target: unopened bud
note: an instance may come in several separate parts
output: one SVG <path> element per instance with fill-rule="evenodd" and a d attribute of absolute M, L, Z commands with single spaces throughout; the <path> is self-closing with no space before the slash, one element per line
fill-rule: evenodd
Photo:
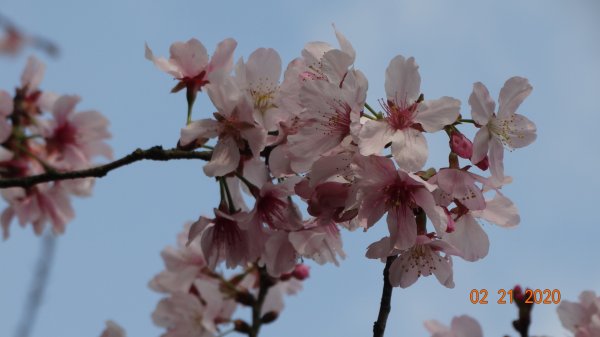
<path fill-rule="evenodd" d="M 253 306 L 255 303 L 255 298 L 250 292 L 246 291 L 241 291 L 236 294 L 235 299 L 238 303 L 248 306 Z"/>
<path fill-rule="evenodd" d="M 262 323 L 266 324 L 270 323 L 274 321 L 278 318 L 278 313 L 274 311 L 271 311 L 262 316 L 261 321 Z"/>
<path fill-rule="evenodd" d="M 489 167 L 489 160 L 487 155 L 485 158 L 480 161 L 480 162 L 475 164 L 477 167 L 484 171 L 488 169 Z"/>
<path fill-rule="evenodd" d="M 473 151 L 473 144 L 468 138 L 458 131 L 455 130 L 451 132 L 449 143 L 451 150 L 459 156 L 465 159 L 470 159 L 472 155 Z"/>
<path fill-rule="evenodd" d="M 303 264 L 297 264 L 292 274 L 296 279 L 300 280 L 304 280 L 309 277 L 310 268 L 307 265 Z"/>
<path fill-rule="evenodd" d="M 247 334 L 251 332 L 251 326 L 243 320 L 237 319 L 238 320 L 234 320 L 234 330 L 242 333 Z"/>

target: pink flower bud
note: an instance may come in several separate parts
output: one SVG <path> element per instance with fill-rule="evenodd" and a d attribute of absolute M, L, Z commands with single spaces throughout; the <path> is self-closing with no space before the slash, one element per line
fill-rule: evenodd
<path fill-rule="evenodd" d="M 295 278 L 299 280 L 303 280 L 309 277 L 309 269 L 310 269 L 307 265 L 303 264 L 297 264 L 292 274 Z"/>
<path fill-rule="evenodd" d="M 457 131 L 452 131 L 449 142 L 451 150 L 459 156 L 465 159 L 470 159 L 472 155 L 473 151 L 473 147 L 472 142 L 461 133 Z"/>
<path fill-rule="evenodd" d="M 488 169 L 489 167 L 489 160 L 487 155 L 486 157 L 479 162 L 475 164 L 477 167 L 484 171 Z"/>

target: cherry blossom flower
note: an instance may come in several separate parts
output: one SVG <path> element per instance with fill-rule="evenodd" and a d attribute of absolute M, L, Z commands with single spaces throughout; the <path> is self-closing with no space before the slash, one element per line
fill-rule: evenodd
<path fill-rule="evenodd" d="M 16 216 L 21 226 L 31 223 L 36 234 L 41 235 L 47 222 L 51 222 L 54 233 L 63 233 L 65 229 L 66 223 L 73 219 L 74 214 L 67 190 L 62 187 L 60 183 L 53 184 L 40 184 L 31 189 L 13 188 L 3 189 L 1 193 L 4 199 L 8 202 L 9 206 L 5 209 L 0 217 L 4 239 L 8 238 L 9 233 L 8 229 L 12 219 Z"/>
<path fill-rule="evenodd" d="M 329 222 L 318 221 L 316 218 L 305 221 L 305 229 L 289 233 L 289 240 L 300 255 L 313 259 L 316 263 L 323 264 L 329 262 L 339 265 L 337 258 L 338 254 L 342 259 L 346 256 L 342 248 L 342 242 L 338 227 L 333 221 Z"/>
<path fill-rule="evenodd" d="M 504 180 L 503 158 L 504 154 L 503 146 L 511 150 L 529 145 L 536 139 L 536 127 L 534 123 L 525 117 L 515 112 L 523 101 L 531 92 L 532 88 L 527 79 L 520 77 L 512 77 L 505 82 L 498 99 L 499 105 L 497 115 L 494 111 L 495 104 L 486 87 L 480 82 L 475 83 L 472 94 L 469 99 L 473 120 L 481 127 L 475 136 L 473 150 L 472 162 L 477 163 L 484 159 L 487 154 L 489 156 L 491 173 L 495 180 L 500 181 Z"/>
<path fill-rule="evenodd" d="M 101 337 L 126 337 L 126 332 L 120 325 L 110 320 L 106 322 L 106 327 L 105 329 L 100 336 Z"/>
<path fill-rule="evenodd" d="M 46 122 L 41 131 L 46 139 L 49 156 L 56 156 L 52 158 L 53 164 L 57 165 L 63 168 L 74 169 L 79 169 L 89 167 L 93 158 L 97 156 L 102 156 L 108 159 L 112 159 L 112 151 L 109 145 L 103 142 L 111 136 L 107 129 L 108 125 L 108 120 L 97 111 L 93 111 L 75 112 L 75 106 L 81 99 L 77 96 L 62 96 L 56 100 L 52 110 L 54 119 Z"/>
<path fill-rule="evenodd" d="M 228 268 L 233 268 L 243 264 L 259 257 L 257 256 L 249 256 L 249 237 L 247 231 L 240 228 L 239 222 L 247 216 L 241 213 L 233 214 L 228 214 L 218 209 L 214 209 L 215 214 L 215 218 L 211 219 L 201 216 L 190 228 L 188 239 L 190 245 L 195 238 L 200 237 L 200 242 L 205 259 L 209 268 L 214 269 L 220 262 L 225 261 Z"/>
<path fill-rule="evenodd" d="M 202 143 L 211 138 L 218 137 L 218 141 L 215 147 L 210 162 L 204 166 L 204 173 L 209 176 L 224 176 L 237 168 L 241 158 L 240 151 L 249 151 L 253 156 L 257 156 L 264 148 L 266 140 L 266 132 L 260 125 L 256 124 L 253 115 L 253 108 L 251 103 L 232 78 L 221 74 L 214 77 L 213 85 L 207 88 L 208 94 L 218 111 L 215 115 L 216 120 L 210 119 L 205 119 L 191 123 L 181 130 L 180 144 L 184 146 L 197 142 Z"/>
<path fill-rule="evenodd" d="M 224 40 L 219 43 L 213 55 L 210 59 L 206 49 L 202 43 L 196 39 L 192 38 L 186 42 L 175 42 L 170 47 L 170 58 L 155 57 L 151 50 L 146 43 L 145 50 L 145 57 L 156 65 L 156 67 L 172 76 L 180 82 L 173 88 L 172 92 L 176 92 L 187 87 L 189 91 L 194 93 L 210 82 L 209 75 L 215 71 L 222 70 L 227 73 L 233 68 L 233 54 L 234 50 L 237 45 L 236 41 L 230 38 Z"/>
<path fill-rule="evenodd" d="M 291 161 L 291 169 L 299 173 L 307 171 L 314 162 L 322 156 L 339 146 L 349 145 L 354 140 L 360 128 L 360 115 L 365 102 L 368 84 L 366 79 L 360 71 L 352 70 L 347 73 L 342 84 L 336 84 L 325 81 L 315 81 L 307 82 L 302 88 L 300 94 L 301 103 L 304 109 L 300 117 L 302 126 L 297 133 L 288 137 L 288 150 Z"/>
<path fill-rule="evenodd" d="M 415 244 L 417 236 L 417 226 L 413 211 L 421 207 L 439 232 L 445 232 L 447 224 L 447 218 L 442 208 L 436 205 L 434 198 L 431 192 L 435 187 L 416 176 L 410 175 L 402 170 L 397 170 L 392 161 L 386 157 L 372 156 L 366 157 L 356 156 L 354 165 L 355 177 L 353 188 L 353 196 L 349 198 L 351 204 L 346 209 L 358 208 L 358 214 L 355 220 L 365 229 L 372 227 L 387 211 L 387 223 L 391 238 L 389 249 L 396 248 L 402 250 L 410 248 Z"/>
<path fill-rule="evenodd" d="M 165 270 L 161 272 L 150 281 L 149 286 L 154 290 L 160 292 L 186 292 L 190 290 L 194 280 L 201 277 L 201 270 L 208 265 L 204 258 L 200 244 L 198 240 L 194 240 L 187 244 L 191 223 L 185 226 L 184 231 L 178 235 L 177 248 L 171 247 L 166 247 L 161 253 L 165 266 Z"/>
<path fill-rule="evenodd" d="M 254 117 L 257 123 L 263 127 L 266 131 L 276 131 L 278 127 L 278 123 L 286 118 L 283 111 L 276 104 L 279 94 L 279 81 L 281 74 L 281 59 L 278 53 L 273 49 L 259 48 L 250 55 L 246 64 L 241 58 L 236 66 L 235 71 L 235 79 L 241 89 L 246 92 L 253 104 Z"/>
<path fill-rule="evenodd" d="M 380 153 L 385 146 L 391 142 L 391 149 L 393 157 L 401 168 L 407 171 L 416 171 L 422 168 L 427 159 L 428 153 L 427 144 L 422 132 L 436 132 L 453 123 L 459 116 L 460 101 L 450 97 L 445 97 L 435 100 L 423 101 L 420 95 L 421 78 L 419 74 L 417 65 L 412 57 L 407 59 L 399 55 L 391 60 L 386 72 L 385 88 L 387 99 L 382 105 L 385 111 L 385 118 L 376 120 L 368 120 L 360 130 L 359 141 L 360 154 L 367 156 Z"/>
<path fill-rule="evenodd" d="M 579 297 L 580 302 L 562 301 L 557 308 L 558 315 L 561 322 L 564 327 L 575 334 L 575 337 L 595 337 L 600 336 L 600 297 L 596 295 L 593 291 L 583 291 Z"/>
<path fill-rule="evenodd" d="M 194 285 L 200 297 L 192 293 L 173 293 L 171 296 L 160 301 L 156 309 L 152 315 L 153 320 L 156 325 L 167 328 L 167 331 L 161 337 L 203 337 L 214 336 L 217 332 L 216 323 L 227 321 L 235 309 L 236 305 L 234 301 L 230 299 L 225 299 L 219 288 L 219 284 L 206 280 L 195 280 Z"/>
<path fill-rule="evenodd" d="M 424 322 L 426 329 L 430 332 L 432 337 L 483 337 L 483 332 L 481 326 L 476 320 L 469 316 L 465 315 L 462 316 L 454 317 L 451 322 L 450 328 L 435 320 L 432 320 Z"/>
<path fill-rule="evenodd" d="M 400 250 L 396 249 L 389 249 L 391 240 L 390 237 L 385 237 L 369 246 L 366 255 L 369 258 L 373 258 L 384 259 L 388 256 L 399 254 L 390 267 L 389 272 L 389 278 L 391 285 L 406 288 L 415 283 L 421 276 L 425 277 L 433 274 L 441 284 L 449 288 L 453 288 L 454 286 L 451 255 L 461 255 L 453 246 L 441 239 L 432 238 L 428 235 L 419 235 L 416 239 L 414 245 L 407 249 Z M 444 257 L 440 253 L 445 253 Z"/>

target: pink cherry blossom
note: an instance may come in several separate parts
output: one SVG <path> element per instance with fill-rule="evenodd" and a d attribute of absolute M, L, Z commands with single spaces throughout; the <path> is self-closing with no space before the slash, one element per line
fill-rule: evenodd
<path fill-rule="evenodd" d="M 355 173 L 355 179 L 353 187 L 353 196 L 349 199 L 351 203 L 346 209 L 358 208 L 358 214 L 356 219 L 361 227 L 367 229 L 373 226 L 387 211 L 387 223 L 391 238 L 389 249 L 396 248 L 402 250 L 410 248 L 415 244 L 417 237 L 417 226 L 413 211 L 419 207 L 423 209 L 438 231 L 445 232 L 447 224 L 447 218 L 442 208 L 436 205 L 434 198 L 431 192 L 435 187 L 401 170 L 397 170 L 392 161 L 386 157 L 372 156 L 366 157 L 356 156 L 354 167 Z"/>
<path fill-rule="evenodd" d="M 111 136 L 107 129 L 109 121 L 97 111 L 75 112 L 75 106 L 81 99 L 77 96 L 62 96 L 56 100 L 52 111 L 54 119 L 44 124 L 42 132 L 46 140 L 46 146 L 54 164 L 64 169 L 79 169 L 89 167 L 93 158 L 97 156 L 102 156 L 108 159 L 112 159 L 112 149 L 104 141 Z"/>
<path fill-rule="evenodd" d="M 425 328 L 430 332 L 432 337 L 483 337 L 483 332 L 479 323 L 474 319 L 466 315 L 454 317 L 451 322 L 450 328 L 435 320 L 432 320 L 424 322 Z"/>
<path fill-rule="evenodd" d="M 329 222 L 319 221 L 315 218 L 305 221 L 305 229 L 293 232 L 289 234 L 289 240 L 300 255 L 313 259 L 316 263 L 323 264 L 329 262 L 339 265 L 337 258 L 338 254 L 342 259 L 346 256 L 342 248 L 341 236 L 338 227 L 333 221 Z"/>
<path fill-rule="evenodd" d="M 126 333 L 124 329 L 121 326 L 114 322 L 109 320 L 110 321 L 106 321 L 106 327 L 105 329 L 100 336 L 101 337 L 126 337 Z"/>
<path fill-rule="evenodd" d="M 170 50 L 170 58 L 155 57 L 151 50 L 146 43 L 145 50 L 145 57 L 156 65 L 159 69 L 168 73 L 181 82 L 173 89 L 174 92 L 182 89 L 186 87 L 193 92 L 201 90 L 203 86 L 210 82 L 209 75 L 215 71 L 222 70 L 227 73 L 232 69 L 233 63 L 233 52 L 237 45 L 236 41 L 230 38 L 224 40 L 219 43 L 213 55 L 210 59 L 206 49 L 203 44 L 196 39 L 192 38 L 186 42 L 176 42 L 171 45 Z"/>
<path fill-rule="evenodd" d="M 593 291 L 583 291 L 579 297 L 580 302 L 562 301 L 557 308 L 557 311 L 561 322 L 564 327 L 575 334 L 575 337 L 595 337 L 600 336 L 600 297 L 596 295 Z"/>
<path fill-rule="evenodd" d="M 211 219 L 201 216 L 190 228 L 188 239 L 188 244 L 190 244 L 199 236 L 200 242 L 203 253 L 209 268 L 213 269 L 224 260 L 229 268 L 233 268 L 251 261 L 259 256 L 249 256 L 249 249 L 250 245 L 248 233 L 240 227 L 239 222 L 248 216 L 241 213 L 233 214 L 228 214 L 218 209 L 214 209 L 215 214 L 215 218 Z"/>
<path fill-rule="evenodd" d="M 294 171 L 299 173 L 307 171 L 314 162 L 322 156 L 339 146 L 350 145 L 360 128 L 360 115 L 366 98 L 367 80 L 360 71 L 353 70 L 348 72 L 341 85 L 323 81 L 315 81 L 307 82 L 300 91 L 300 99 L 304 110 L 300 117 L 303 125 L 296 134 L 288 136 L 288 149 L 291 160 L 291 167 Z"/>
<path fill-rule="evenodd" d="M 21 226 L 31 223 L 36 234 L 41 235 L 47 222 L 51 222 L 54 233 L 63 233 L 65 229 L 66 223 L 73 219 L 74 215 L 67 190 L 62 187 L 58 182 L 52 185 L 48 184 L 40 184 L 31 189 L 13 188 L 2 189 L 2 195 L 9 205 L 3 212 L 0 218 L 3 231 L 3 235 L 4 239 L 8 238 L 9 233 L 8 229 L 12 219 L 16 216 Z"/>
<path fill-rule="evenodd" d="M 495 103 L 485 86 L 479 82 L 475 83 L 472 94 L 469 99 L 473 120 L 481 127 L 475 137 L 474 142 L 472 162 L 477 163 L 484 159 L 487 154 L 490 159 L 490 170 L 495 180 L 504 181 L 503 157 L 504 153 L 503 147 L 510 149 L 520 148 L 531 144 L 536 138 L 536 125 L 525 117 L 515 112 L 523 101 L 531 92 L 532 88 L 527 79 L 520 77 L 513 77 L 507 80 L 500 92 L 498 101 L 499 105 L 497 115 L 495 111 Z"/>
<path fill-rule="evenodd" d="M 194 285 L 200 297 L 192 293 L 173 293 L 171 296 L 160 301 L 156 309 L 152 315 L 153 320 L 156 325 L 166 328 L 167 330 L 161 337 L 204 337 L 213 336 L 217 332 L 216 323 L 228 320 L 235 309 L 236 305 L 234 301 L 230 299 L 225 299 L 219 288 L 219 284 L 206 280 L 196 280 Z"/>
<path fill-rule="evenodd" d="M 154 290 L 160 292 L 185 292 L 189 291 L 193 281 L 201 276 L 201 270 L 208 265 L 206 264 L 199 241 L 195 240 L 187 244 L 189 234 L 190 224 L 185 226 L 184 231 L 178 235 L 177 247 L 166 247 L 161 253 L 165 266 L 165 270 L 161 272 L 150 281 L 149 286 Z"/>
<path fill-rule="evenodd" d="M 218 111 L 215 115 L 216 120 L 210 119 L 205 119 L 191 123 L 181 130 L 180 144 L 184 146 L 196 142 L 204 142 L 208 139 L 218 137 L 218 141 L 214 149 L 211 160 L 204 167 L 205 174 L 209 176 L 224 176 L 237 168 L 241 159 L 240 151 L 249 151 L 253 156 L 257 156 L 264 148 L 266 140 L 266 132 L 260 125 L 256 124 L 253 115 L 253 108 L 248 98 L 240 89 L 233 78 L 216 73 L 211 79 L 214 84 L 207 89 L 208 94 Z"/>
<path fill-rule="evenodd" d="M 235 75 L 236 81 L 241 89 L 246 92 L 253 104 L 254 110 L 254 117 L 257 123 L 263 127 L 266 131 L 276 131 L 279 122 L 285 120 L 284 112 L 276 105 L 278 100 L 279 92 L 279 81 L 281 74 L 281 59 L 278 53 L 274 49 L 260 48 L 253 52 L 249 57 L 246 64 L 240 59 L 235 69 Z"/>
<path fill-rule="evenodd" d="M 360 154 L 367 156 L 380 153 L 387 144 L 391 142 L 391 149 L 393 157 L 401 168 L 407 171 L 416 171 L 422 168 L 427 159 L 428 153 L 427 144 L 422 132 L 436 132 L 453 123 L 459 116 L 460 101 L 446 96 L 436 100 L 421 101 L 420 96 L 420 89 L 421 79 L 414 58 L 405 59 L 403 56 L 399 55 L 391 60 L 386 72 L 385 88 L 387 99 L 382 105 L 385 111 L 385 118 L 377 120 L 368 120 L 360 130 L 359 141 Z"/>
<path fill-rule="evenodd" d="M 454 288 L 453 273 L 451 255 L 459 255 L 460 253 L 451 245 L 441 239 L 436 239 L 426 235 L 419 235 L 416 239 L 414 245 L 407 249 L 389 249 L 391 240 L 390 237 L 385 237 L 377 242 L 370 245 L 366 255 L 369 258 L 376 258 L 383 259 L 389 255 L 399 254 L 390 267 L 389 272 L 389 279 L 391 284 L 403 288 L 407 288 L 416 282 L 420 276 L 426 277 L 433 274 L 441 284 L 449 288 Z M 440 253 L 445 253 L 444 257 Z"/>

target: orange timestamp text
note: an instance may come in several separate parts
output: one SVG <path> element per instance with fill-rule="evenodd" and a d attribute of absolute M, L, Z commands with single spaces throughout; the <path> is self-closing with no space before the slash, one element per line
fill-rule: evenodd
<path fill-rule="evenodd" d="M 524 298 L 525 304 L 559 304 L 561 299 L 561 292 L 557 289 L 549 290 L 551 289 L 526 289 L 524 293 L 518 294 Z M 487 289 L 473 289 L 470 293 L 470 301 L 474 304 L 488 304 L 488 295 L 489 293 Z M 500 289 L 497 292 L 500 297 L 498 298 L 497 303 L 500 304 L 513 303 L 515 295 L 513 289 L 508 290 Z"/>

